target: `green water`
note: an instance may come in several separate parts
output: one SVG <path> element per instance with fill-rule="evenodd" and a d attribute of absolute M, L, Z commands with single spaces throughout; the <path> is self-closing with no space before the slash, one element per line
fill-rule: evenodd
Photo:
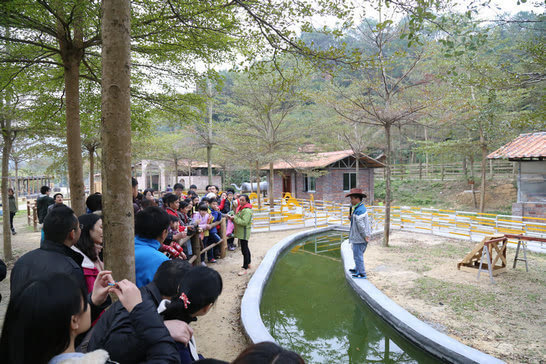
<path fill-rule="evenodd" d="M 324 234 L 312 236 L 298 242 L 278 260 L 263 296 L 261 306 L 261 316 L 266 327 L 279 344 L 302 355 L 308 363 L 435 363 L 439 361 L 417 348 L 400 336 L 395 331 L 372 312 L 354 292 L 345 280 L 340 254 L 339 245 L 346 236 L 339 232 L 329 232 Z"/>

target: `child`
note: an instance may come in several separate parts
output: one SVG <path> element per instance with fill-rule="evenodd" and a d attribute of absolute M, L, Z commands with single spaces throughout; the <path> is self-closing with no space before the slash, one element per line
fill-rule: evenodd
<path fill-rule="evenodd" d="M 213 217 L 208 212 L 208 207 L 206 203 L 201 203 L 198 207 L 198 213 L 194 215 L 194 220 L 198 224 L 201 231 L 200 236 L 202 243 L 202 247 L 205 248 L 206 239 L 209 235 L 209 231 L 211 228 L 210 223 Z M 205 265 L 204 261 L 205 259 L 204 254 L 201 254 L 201 259 L 202 265 Z M 214 263 L 215 261 L 213 258 L 211 262 L 210 255 L 209 258 L 209 262 Z"/>
<path fill-rule="evenodd" d="M 209 235 L 206 246 L 214 244 L 222 240 L 218 234 L 217 226 L 221 224 L 222 218 L 222 214 L 219 208 L 217 199 L 209 199 L 210 214 L 214 217 L 211 224 L 211 228 L 209 232 Z M 218 259 L 220 255 L 220 250 L 218 245 L 214 249 L 214 253 L 211 251 L 207 252 L 212 254 L 209 255 L 209 262 L 211 257 Z"/>
<path fill-rule="evenodd" d="M 163 244 L 166 246 L 173 248 L 174 249 L 169 249 L 162 246 L 160 247 L 160 251 L 165 251 L 170 254 L 170 258 L 176 258 L 187 259 L 187 256 L 182 247 L 178 243 L 181 239 L 179 227 L 180 227 L 180 221 L 177 216 L 169 215 L 170 222 L 169 227 L 167 231 L 167 236 Z"/>
<path fill-rule="evenodd" d="M 171 301 L 164 300 L 158 308 L 158 312 L 163 316 L 164 320 L 181 320 L 189 324 L 193 321 L 196 321 L 198 316 L 203 316 L 209 312 L 222 290 L 222 279 L 219 273 L 214 270 L 207 267 L 195 267 L 185 274 L 180 285 L 179 293 L 176 298 Z M 177 342 L 177 344 L 182 364 L 187 364 L 203 358 L 198 355 L 194 337 L 193 336 L 187 346 Z"/>

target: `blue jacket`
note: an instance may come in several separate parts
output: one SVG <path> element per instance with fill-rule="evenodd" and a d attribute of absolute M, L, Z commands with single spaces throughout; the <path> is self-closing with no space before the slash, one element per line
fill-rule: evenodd
<path fill-rule="evenodd" d="M 158 250 L 161 244 L 155 239 L 149 239 L 138 236 L 135 236 L 135 262 L 136 284 L 139 288 L 144 286 L 151 282 L 159 266 L 165 261 L 169 260 L 169 258 Z"/>
<path fill-rule="evenodd" d="M 212 222 L 213 223 L 220 221 L 222 217 L 222 215 L 220 211 L 212 210 L 211 208 L 211 214 L 213 217 L 214 218 Z M 217 233 L 217 227 L 213 227 L 210 231 L 211 235 L 213 233 Z"/>

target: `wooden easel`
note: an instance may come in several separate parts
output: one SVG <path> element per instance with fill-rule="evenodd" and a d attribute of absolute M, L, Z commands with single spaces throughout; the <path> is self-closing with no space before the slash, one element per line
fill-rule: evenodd
<path fill-rule="evenodd" d="M 506 271 L 507 262 L 506 258 L 507 238 L 503 235 L 484 236 L 484 239 L 474 247 L 472 251 L 465 256 L 462 261 L 457 264 L 457 268 L 460 270 L 464 270 L 473 272 L 478 271 L 477 279 L 479 279 L 482 269 L 487 269 L 491 282 L 495 283 L 493 276 Z M 496 265 L 500 258 L 500 265 Z"/>

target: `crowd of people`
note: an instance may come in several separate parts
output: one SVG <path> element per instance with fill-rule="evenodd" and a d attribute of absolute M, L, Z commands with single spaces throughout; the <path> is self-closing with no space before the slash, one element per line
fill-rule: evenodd
<path fill-rule="evenodd" d="M 63 196 L 58 194 L 51 198 L 49 188 L 44 185 L 37 214 L 42 224 L 42 240 L 39 248 L 25 254 L 14 263 L 10 278 L 10 297 L 0 340 L 0 363 L 193 363 L 227 363 L 220 360 L 203 358 L 198 352 L 191 323 L 210 311 L 222 291 L 222 276 L 213 268 L 220 251 L 214 247 L 199 256 L 200 265 L 192 266 L 188 261 L 194 254 L 188 236 L 198 236 L 202 250 L 220 241 L 218 227 L 224 220 L 230 250 L 235 250 L 237 238 L 243 257 L 243 265 L 239 275 L 247 274 L 251 267 L 251 255 L 248 246 L 252 220 L 252 206 L 247 195 L 237 195 L 232 189 L 221 193 L 217 186 L 207 186 L 207 195 L 200 197 L 192 185 L 186 194 L 181 184 L 174 185 L 172 191 L 158 195 L 149 189 L 139 192 L 137 183 L 133 178 L 133 206 L 135 214 L 135 283 L 125 280 L 116 281 L 103 264 L 102 195 L 95 193 L 86 198 L 87 214 L 77 217 L 71 208 L 63 204 Z M 304 363 L 300 356 L 273 343 L 260 343 L 248 347 L 231 363 Z M 111 294 L 119 300 L 112 304 Z"/>

